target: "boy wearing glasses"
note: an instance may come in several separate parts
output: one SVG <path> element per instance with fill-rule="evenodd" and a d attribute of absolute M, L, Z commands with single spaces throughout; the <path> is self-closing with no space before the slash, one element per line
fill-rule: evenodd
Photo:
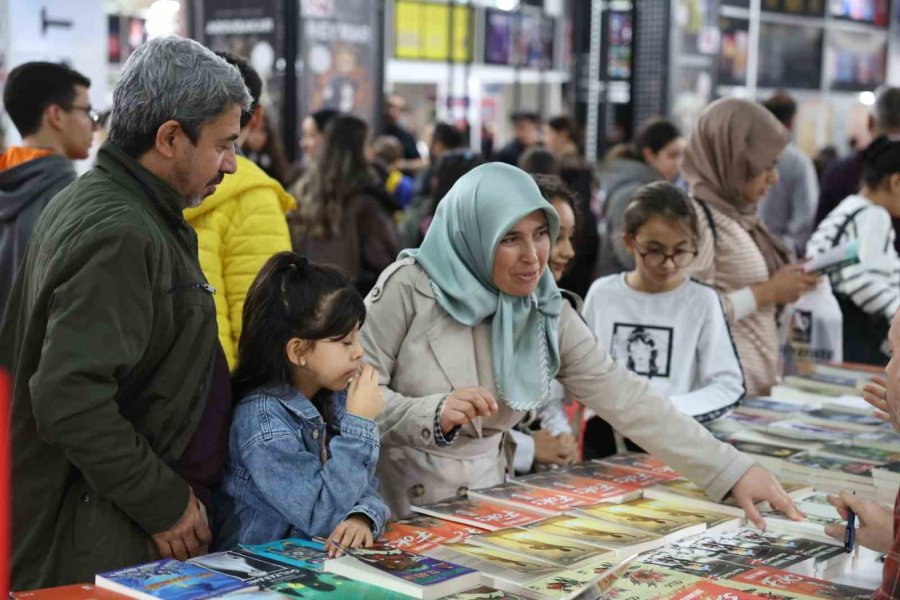
<path fill-rule="evenodd" d="M 90 105 L 88 94 L 90 79 L 61 64 L 45 62 L 29 62 L 18 66 L 10 72 L 3 94 L 3 105 L 22 138 L 21 145 L 9 147 L 0 157 L 0 316 L 3 311 L 18 268 L 37 218 L 51 199 L 77 177 L 71 161 L 88 157 L 96 116 Z"/>

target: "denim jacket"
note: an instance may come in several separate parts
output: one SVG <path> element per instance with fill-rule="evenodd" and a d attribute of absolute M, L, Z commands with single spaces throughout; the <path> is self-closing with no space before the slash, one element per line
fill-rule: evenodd
<path fill-rule="evenodd" d="M 314 404 L 291 386 L 261 387 L 242 399 L 236 407 L 230 432 L 229 453 L 223 483 L 216 499 L 215 521 L 217 526 L 216 548 L 226 549 L 238 544 L 259 544 L 289 537 L 326 537 L 341 522 L 354 513 L 366 515 L 373 523 L 373 535 L 378 538 L 390 513 L 379 495 L 375 471 L 379 454 L 379 428 L 374 421 L 346 413 L 346 392 L 331 393 L 323 405 L 331 416 L 328 428 Z"/>

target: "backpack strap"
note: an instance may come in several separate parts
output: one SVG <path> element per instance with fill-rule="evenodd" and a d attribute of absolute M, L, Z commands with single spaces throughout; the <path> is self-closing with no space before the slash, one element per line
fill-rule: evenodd
<path fill-rule="evenodd" d="M 700 206 L 706 218 L 713 237 L 714 247 L 717 245 L 717 232 L 713 216 L 711 210 L 705 201 L 698 198 L 694 197 L 695 202 Z"/>
<path fill-rule="evenodd" d="M 841 225 L 836 231 L 834 238 L 832 241 L 831 247 L 836 247 L 839 245 L 841 237 L 842 237 L 849 225 L 855 218 L 861 212 L 868 208 L 868 206 L 864 206 L 849 214 Z"/>

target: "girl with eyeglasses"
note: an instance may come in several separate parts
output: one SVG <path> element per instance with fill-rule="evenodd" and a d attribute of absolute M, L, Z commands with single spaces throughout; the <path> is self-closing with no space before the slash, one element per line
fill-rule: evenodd
<path fill-rule="evenodd" d="M 687 277 L 686 271 L 697 255 L 698 220 L 685 193 L 669 182 L 656 182 L 638 189 L 624 210 L 622 244 L 637 265 L 630 271 L 601 278 L 592 285 L 585 301 L 584 317 L 601 344 L 609 348 L 613 358 L 649 382 L 653 390 L 668 397 L 680 411 L 704 423 L 722 416 L 744 396 L 744 384 L 740 364 L 716 290 Z M 616 451 L 611 428 L 596 417 L 588 422 L 585 437 L 585 453 L 591 457 L 601 457 Z"/>

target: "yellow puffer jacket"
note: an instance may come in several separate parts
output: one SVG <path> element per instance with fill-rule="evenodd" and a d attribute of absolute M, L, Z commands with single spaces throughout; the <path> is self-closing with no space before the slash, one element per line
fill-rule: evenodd
<path fill-rule="evenodd" d="M 231 370 L 235 369 L 238 342 L 242 328 L 242 312 L 247 291 L 266 260 L 277 252 L 291 250 L 291 241 L 285 214 L 296 207 L 295 200 L 274 180 L 250 160 L 237 156 L 237 173 L 226 175 L 214 194 L 206 198 L 199 207 L 184 209 L 184 216 L 198 234 L 199 258 L 202 269 L 211 286 L 216 289 L 215 299 L 219 337 Z"/>

